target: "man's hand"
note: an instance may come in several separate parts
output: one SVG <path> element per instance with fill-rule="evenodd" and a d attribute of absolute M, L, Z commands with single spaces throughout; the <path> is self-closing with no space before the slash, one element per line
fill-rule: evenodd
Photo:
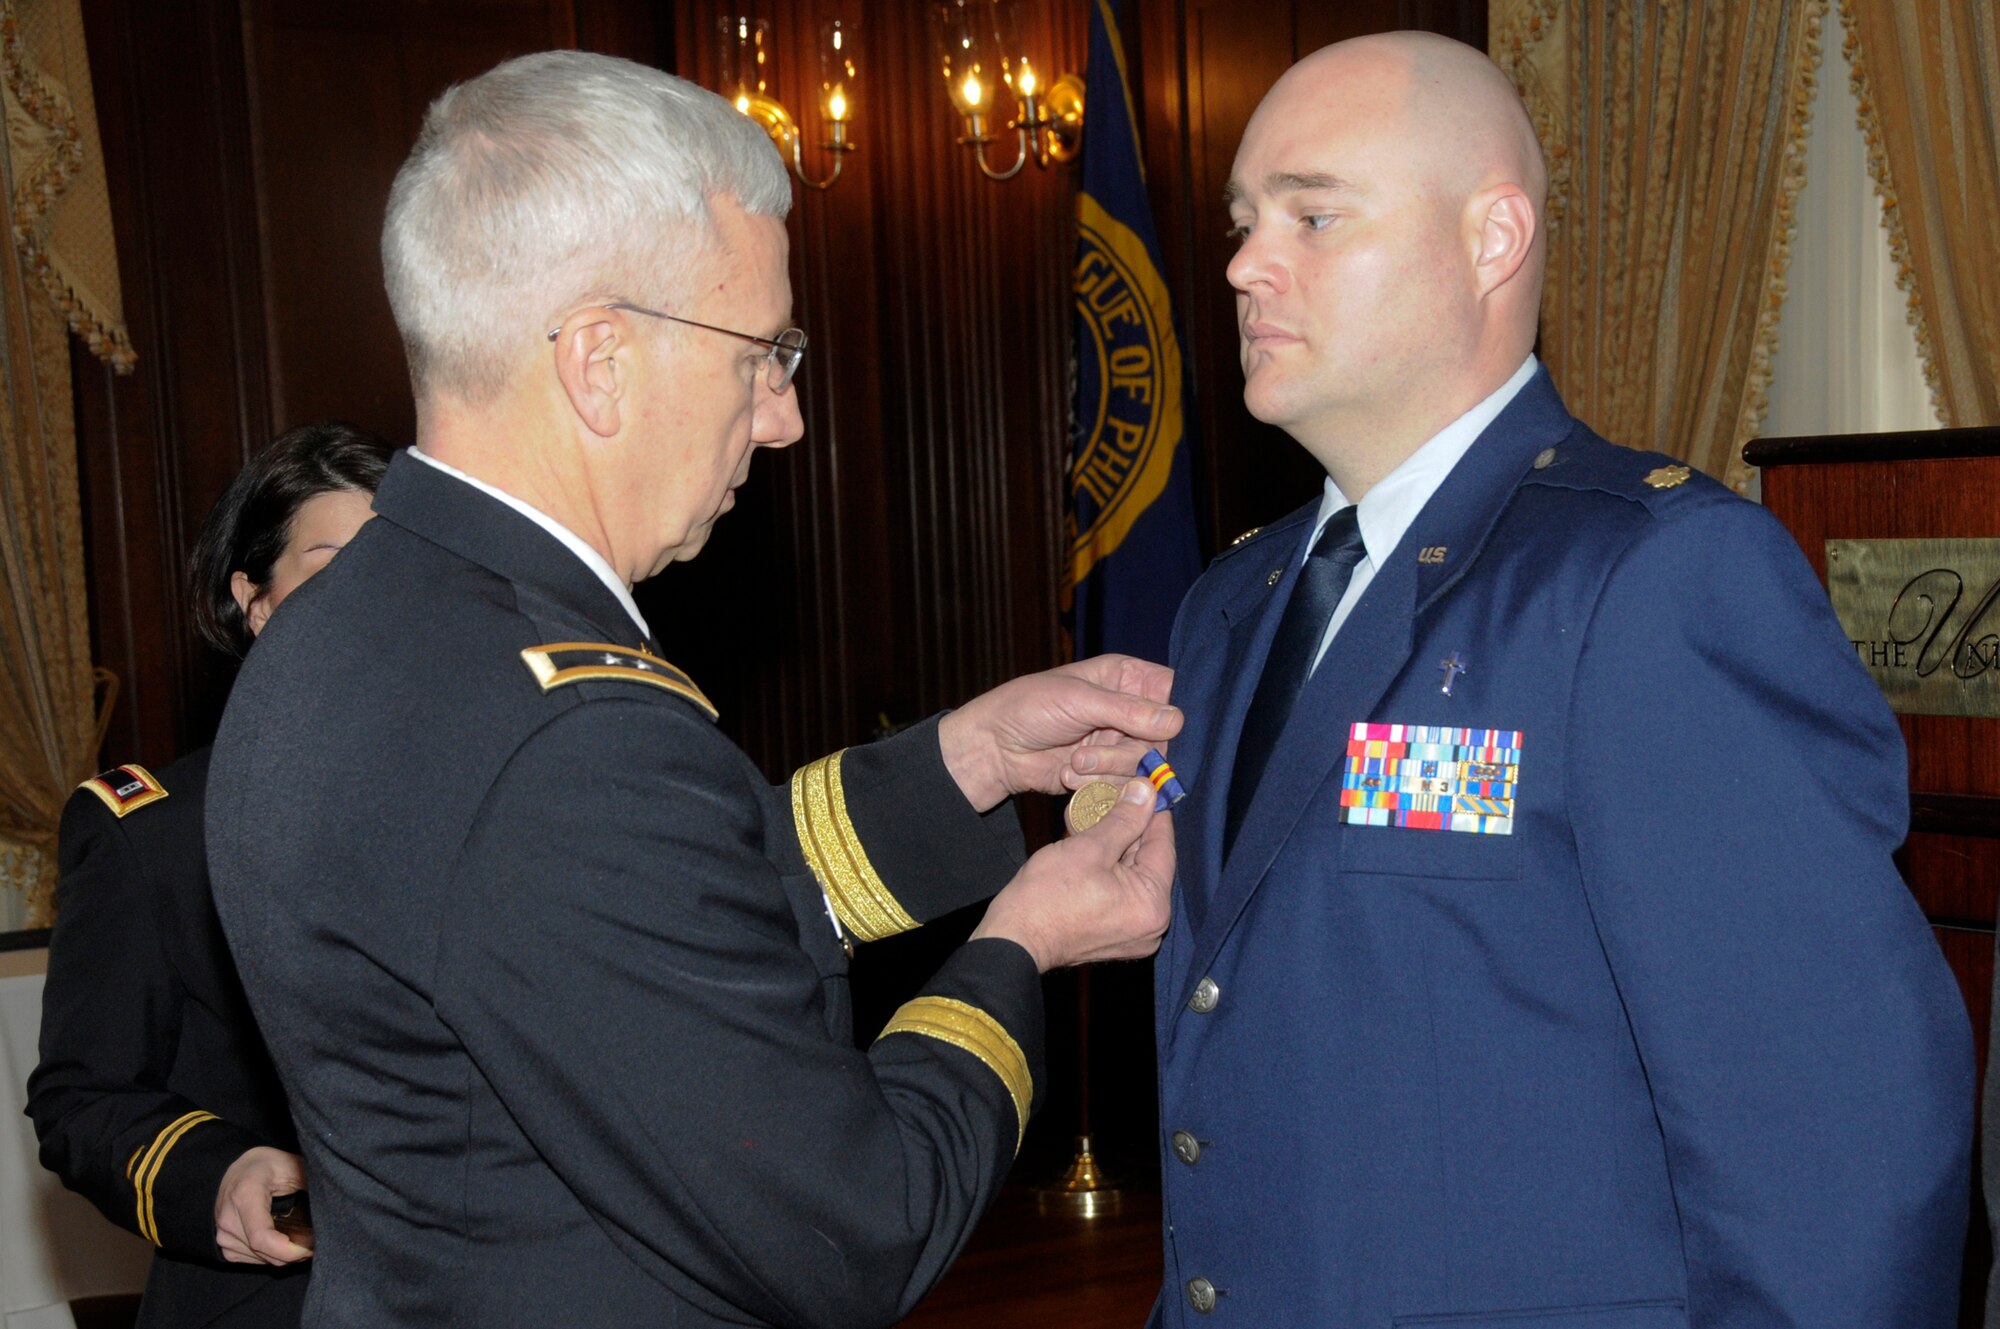
<path fill-rule="evenodd" d="M 245 1152 L 227 1169 L 219 1189 L 215 1208 L 217 1244 L 227 1262 L 285 1265 L 309 1258 L 313 1254 L 310 1233 L 305 1233 L 303 1245 L 275 1229 L 271 1213 L 271 1198 L 305 1190 L 306 1181 L 300 1157 L 271 1147 L 256 1147 Z"/>
<path fill-rule="evenodd" d="M 946 766 L 973 807 L 983 813 L 1011 795 L 1032 790 L 1057 794 L 1087 782 L 1092 775 L 1131 775 L 1147 747 L 1161 747 L 1182 728 L 1182 712 L 1168 704 L 1173 672 L 1164 666 L 1125 656 L 1105 655 L 1010 681 L 976 698 L 944 718 L 938 731 Z"/>
<path fill-rule="evenodd" d="M 991 903 L 972 937 L 1004 937 L 1025 947 L 1041 972 L 1082 963 L 1149 956 L 1156 950 L 1170 920 L 1170 891 L 1176 867 L 1170 818 L 1152 812 L 1156 793 L 1145 779 L 1127 781 L 1118 802 L 1095 827 L 1037 851 Z"/>

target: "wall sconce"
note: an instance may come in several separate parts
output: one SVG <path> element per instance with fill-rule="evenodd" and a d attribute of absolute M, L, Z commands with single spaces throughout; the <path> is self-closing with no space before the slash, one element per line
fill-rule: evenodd
<path fill-rule="evenodd" d="M 803 185 L 823 191 L 841 176 L 845 156 L 857 147 L 848 137 L 848 126 L 854 117 L 858 75 L 856 45 L 858 22 L 835 19 L 820 24 L 818 45 L 820 111 L 829 137 L 820 145 L 833 156 L 833 171 L 822 180 L 811 179 L 802 164 L 802 134 L 794 117 L 769 91 L 775 82 L 774 47 L 769 20 L 737 15 L 717 20 L 722 94 L 766 130 Z"/>
<path fill-rule="evenodd" d="M 1085 84 L 1067 72 L 1045 87 L 1018 41 L 1012 0 L 943 0 L 932 7 L 936 49 L 948 96 L 967 127 L 957 142 L 973 148 L 980 171 L 991 180 L 1007 180 L 1018 174 L 1032 154 L 1039 168 L 1072 160 L 1080 148 Z M 995 171 L 986 159 L 986 145 L 998 140 L 988 129 L 998 88 L 1004 82 L 1016 105 L 1016 116 L 1005 126 L 1015 131 L 1019 145 L 1016 162 L 1005 171 Z"/>

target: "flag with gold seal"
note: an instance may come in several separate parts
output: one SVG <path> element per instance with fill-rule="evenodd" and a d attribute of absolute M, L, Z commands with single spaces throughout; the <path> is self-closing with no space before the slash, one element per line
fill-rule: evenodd
<path fill-rule="evenodd" d="M 1116 12 L 1111 0 L 1094 0 L 1090 24 L 1078 246 L 1073 274 L 1075 309 L 1075 389 L 1065 601 L 1077 656 L 1111 650 L 1163 661 L 1179 600 L 1201 571 L 1191 481 L 1192 454 L 1181 352 L 1148 201 Z"/>

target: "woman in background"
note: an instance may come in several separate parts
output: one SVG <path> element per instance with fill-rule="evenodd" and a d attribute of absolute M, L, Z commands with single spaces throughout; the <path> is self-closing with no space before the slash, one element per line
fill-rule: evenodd
<path fill-rule="evenodd" d="M 68 801 L 61 824 L 56 922 L 51 940 L 38 1065 L 28 1085 L 42 1163 L 114 1221 L 158 1246 L 137 1323 L 149 1329 L 298 1325 L 311 1249 L 310 1228 L 273 1222 L 272 1201 L 306 1189 L 286 1101 L 244 998 L 211 903 L 204 851 L 203 806 L 209 752 L 206 746 L 153 773 L 138 765 L 118 766 L 85 782 Z M 190 569 L 196 623 L 206 641 L 234 656 L 245 653 L 282 602 L 360 530 L 391 451 L 388 443 L 349 426 L 323 423 L 291 430 L 254 458 L 216 503 L 197 538 Z"/>

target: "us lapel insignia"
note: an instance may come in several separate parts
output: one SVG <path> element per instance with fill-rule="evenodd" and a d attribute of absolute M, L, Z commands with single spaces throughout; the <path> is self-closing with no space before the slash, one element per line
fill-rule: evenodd
<path fill-rule="evenodd" d="M 1347 747 L 1340 796 L 1340 820 L 1349 824 L 1506 835 L 1512 833 L 1523 734 L 1519 731 L 1391 724 L 1359 723 L 1353 726 Z"/>
<path fill-rule="evenodd" d="M 1644 477 L 1644 483 L 1656 489 L 1669 489 L 1684 483 L 1691 477 L 1691 469 L 1683 465 L 1670 465 L 1655 469 Z"/>

